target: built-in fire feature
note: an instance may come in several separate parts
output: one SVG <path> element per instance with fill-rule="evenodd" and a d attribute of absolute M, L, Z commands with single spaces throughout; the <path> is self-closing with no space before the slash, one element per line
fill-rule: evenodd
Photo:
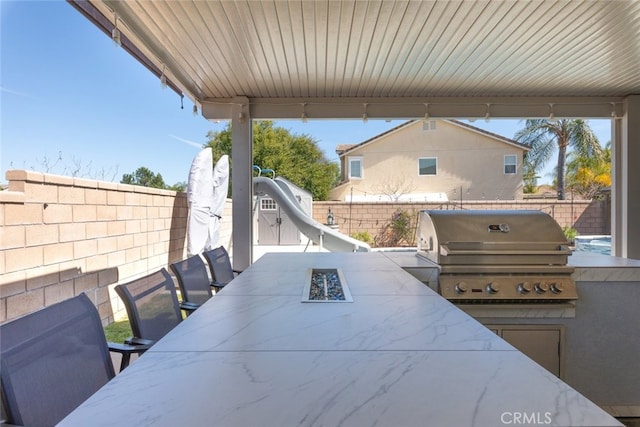
<path fill-rule="evenodd" d="M 342 272 L 338 269 L 309 269 L 307 275 L 305 286 L 302 297 L 302 302 L 351 302 L 353 301 Z"/>

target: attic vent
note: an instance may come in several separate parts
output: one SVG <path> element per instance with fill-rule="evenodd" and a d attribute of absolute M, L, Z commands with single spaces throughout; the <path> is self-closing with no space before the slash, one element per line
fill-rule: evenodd
<path fill-rule="evenodd" d="M 423 131 L 431 131 L 436 130 L 436 121 L 434 120 L 426 120 L 424 121 L 423 122 Z"/>

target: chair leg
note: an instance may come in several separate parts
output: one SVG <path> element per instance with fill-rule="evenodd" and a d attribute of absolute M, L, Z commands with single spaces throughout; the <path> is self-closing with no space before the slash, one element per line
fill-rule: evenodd
<path fill-rule="evenodd" d="M 125 368 L 129 366 L 130 360 L 130 353 L 126 352 L 123 352 L 120 366 L 120 372 L 122 372 Z"/>

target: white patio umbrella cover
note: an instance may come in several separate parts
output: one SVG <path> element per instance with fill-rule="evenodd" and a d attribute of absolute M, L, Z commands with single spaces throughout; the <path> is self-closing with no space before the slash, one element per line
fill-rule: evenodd
<path fill-rule="evenodd" d="M 188 256 L 198 254 L 204 250 L 210 239 L 209 230 L 212 211 L 213 195 L 213 170 L 212 149 L 208 147 L 199 152 L 194 159 L 190 169 L 187 190 L 187 199 L 189 210 L 187 232 L 187 252 Z"/>
<path fill-rule="evenodd" d="M 229 171 L 229 163 L 227 155 L 223 155 L 217 162 L 213 170 L 213 196 L 211 214 L 209 225 L 209 239 L 204 250 L 209 250 L 219 246 L 220 225 L 228 193 Z"/>

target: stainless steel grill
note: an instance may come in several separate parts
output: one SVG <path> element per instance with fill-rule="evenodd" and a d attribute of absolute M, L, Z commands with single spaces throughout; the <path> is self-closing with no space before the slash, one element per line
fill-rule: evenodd
<path fill-rule="evenodd" d="M 448 300 L 465 303 L 484 302 L 510 303 L 515 302 L 567 302 L 578 298 L 575 284 L 571 277 L 573 268 L 566 265 L 571 251 L 562 230 L 555 220 L 547 214 L 540 211 L 440 211 L 426 210 L 419 213 L 419 229 L 418 254 L 440 265 L 438 290 Z"/>

